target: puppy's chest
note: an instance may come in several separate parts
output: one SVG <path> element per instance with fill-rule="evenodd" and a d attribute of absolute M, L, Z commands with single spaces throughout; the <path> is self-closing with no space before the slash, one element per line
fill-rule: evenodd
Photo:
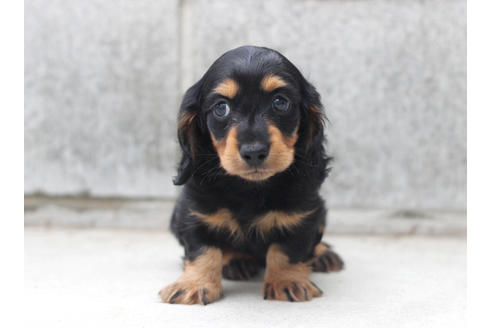
<path fill-rule="evenodd" d="M 251 238 L 264 238 L 274 231 L 288 232 L 303 224 L 303 221 L 314 211 L 297 211 L 269 210 L 257 212 L 234 210 L 224 207 L 210 213 L 205 213 L 194 210 L 189 212 L 210 229 L 219 232 L 224 232 L 230 235 L 234 239 L 239 240 L 243 240 Z"/>

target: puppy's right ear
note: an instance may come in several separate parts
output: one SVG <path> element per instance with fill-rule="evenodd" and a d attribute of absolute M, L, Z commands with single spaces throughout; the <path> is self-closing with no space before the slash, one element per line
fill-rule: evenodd
<path fill-rule="evenodd" d="M 201 98 L 200 92 L 202 81 L 200 80 L 187 90 L 183 98 L 180 108 L 178 122 L 178 139 L 182 152 L 182 157 L 178 169 L 177 175 L 173 179 L 173 183 L 176 185 L 183 185 L 192 175 L 196 160 L 200 129 L 199 128 L 199 118 Z"/>

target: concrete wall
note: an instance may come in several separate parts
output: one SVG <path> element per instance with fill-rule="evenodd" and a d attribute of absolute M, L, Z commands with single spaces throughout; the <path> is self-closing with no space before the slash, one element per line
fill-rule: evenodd
<path fill-rule="evenodd" d="M 201 76 L 214 59 L 228 49 L 245 44 L 262 45 L 278 49 L 296 64 L 320 91 L 331 123 L 328 127 L 330 148 L 335 158 L 333 173 L 324 189 L 331 205 L 337 207 L 427 208 L 466 209 L 466 0 L 390 0 L 264 1 L 260 0 L 240 1 L 215 0 L 183 1 L 25 0 L 25 192 L 64 195 L 88 194 L 94 196 L 149 197 L 172 197 L 177 193 L 171 182 L 176 161 L 175 118 L 180 98 L 185 88 Z"/>

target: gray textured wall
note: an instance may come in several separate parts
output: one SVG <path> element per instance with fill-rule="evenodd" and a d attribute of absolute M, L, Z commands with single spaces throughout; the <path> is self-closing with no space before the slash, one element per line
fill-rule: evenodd
<path fill-rule="evenodd" d="M 158 196 L 171 197 L 177 193 L 170 180 L 176 160 L 175 118 L 180 96 L 185 88 L 201 76 L 214 59 L 228 49 L 245 44 L 263 45 L 278 49 L 294 62 L 319 89 L 331 123 L 328 127 L 330 148 L 336 159 L 333 173 L 324 189 L 332 206 L 466 209 L 466 0 L 417 0 L 237 1 L 217 0 L 183 1 L 25 0 L 25 193 L 69 194 L 86 193 L 97 196 Z"/>

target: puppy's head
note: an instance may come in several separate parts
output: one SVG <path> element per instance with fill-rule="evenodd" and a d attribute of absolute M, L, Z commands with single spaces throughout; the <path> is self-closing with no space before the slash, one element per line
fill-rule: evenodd
<path fill-rule="evenodd" d="M 212 156 L 218 156 L 221 166 L 228 174 L 237 176 L 250 181 L 262 181 L 289 168 L 295 160 L 297 155 L 305 157 L 321 145 L 323 137 L 323 112 L 318 93 L 312 85 L 308 83 L 296 67 L 281 54 L 271 49 L 249 46 L 245 46 L 227 52 L 214 62 L 202 78 L 186 92 L 180 109 L 178 129 L 178 137 L 184 154 L 174 184 L 183 184 L 203 162 L 210 161 Z"/>

